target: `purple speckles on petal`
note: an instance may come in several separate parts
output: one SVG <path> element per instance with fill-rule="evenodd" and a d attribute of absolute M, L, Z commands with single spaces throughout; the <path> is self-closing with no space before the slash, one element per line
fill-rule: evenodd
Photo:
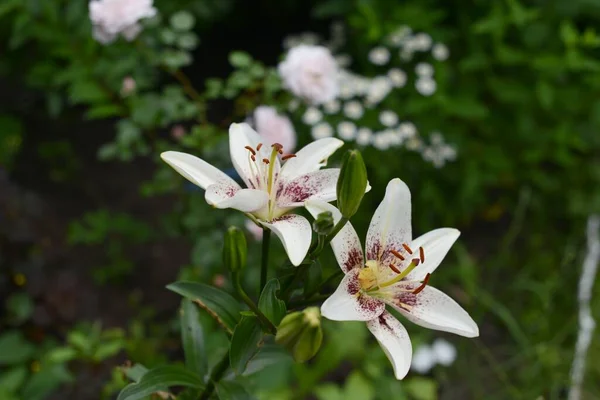
<path fill-rule="evenodd" d="M 346 273 L 354 268 L 358 267 L 362 267 L 364 263 L 362 252 L 360 249 L 355 248 L 351 248 L 347 254 L 344 262 L 343 269 Z"/>
<path fill-rule="evenodd" d="M 414 294 L 411 292 L 399 292 L 394 298 L 394 302 L 397 306 L 402 308 L 408 311 L 413 307 L 418 305 L 418 294 Z"/>
<path fill-rule="evenodd" d="M 373 242 L 371 246 L 366 249 L 367 251 L 367 259 L 370 260 L 378 260 L 379 258 L 381 248 L 381 244 L 379 240 L 377 240 Z"/>
<path fill-rule="evenodd" d="M 358 299 L 360 307 L 366 312 L 371 313 L 380 314 L 385 308 L 385 304 L 380 300 L 374 298 L 367 295 L 361 294 Z"/>
<path fill-rule="evenodd" d="M 278 192 L 278 202 L 283 206 L 290 204 L 303 202 L 308 199 L 317 199 L 325 201 L 331 201 L 335 199 L 336 191 L 336 185 L 339 174 L 339 169 L 327 169 L 309 173 L 298 177 L 287 183 L 281 192 Z"/>

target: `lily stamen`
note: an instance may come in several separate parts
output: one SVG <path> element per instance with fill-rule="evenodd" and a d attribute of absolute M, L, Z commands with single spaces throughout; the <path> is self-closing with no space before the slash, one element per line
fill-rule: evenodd
<path fill-rule="evenodd" d="M 401 272 L 396 266 L 391 263 L 388 265 L 390 269 L 392 269 L 395 273 L 400 274 Z"/>
<path fill-rule="evenodd" d="M 263 143 L 259 143 L 257 146 L 256 150 L 259 151 L 260 151 L 261 147 L 262 147 Z"/>
<path fill-rule="evenodd" d="M 405 243 L 402 244 L 402 245 L 405 250 L 411 255 L 413 254 L 413 252 L 411 248 Z"/>
<path fill-rule="evenodd" d="M 284 156 L 280 159 L 283 161 L 287 160 L 288 159 L 296 157 L 296 155 L 294 154 L 288 154 Z"/>
<path fill-rule="evenodd" d="M 246 149 L 251 153 L 253 154 L 251 155 L 256 155 L 256 152 L 252 147 L 248 146 L 243 147 Z"/>
<path fill-rule="evenodd" d="M 393 250 L 393 249 L 389 251 L 396 257 L 402 261 L 406 260 L 405 259 L 405 257 L 400 254 L 400 253 L 395 250 Z"/>
<path fill-rule="evenodd" d="M 263 158 L 262 162 L 263 160 L 263 164 L 264 163 L 268 165 L 269 164 L 269 160 L 267 158 Z"/>
<path fill-rule="evenodd" d="M 430 278 L 431 273 L 427 273 L 422 282 L 420 286 L 415 289 L 412 293 L 412 294 L 416 294 L 415 295 L 421 292 L 427 285 Z"/>
<path fill-rule="evenodd" d="M 423 247 L 419 247 L 419 256 L 421 263 L 424 263 L 425 260 L 424 255 L 424 251 Z"/>

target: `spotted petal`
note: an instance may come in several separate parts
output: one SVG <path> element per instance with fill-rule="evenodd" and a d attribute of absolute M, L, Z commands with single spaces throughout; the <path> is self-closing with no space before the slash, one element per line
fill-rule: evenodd
<path fill-rule="evenodd" d="M 423 327 L 431 329 L 453 333 L 467 337 L 477 337 L 479 333 L 477 324 L 461 306 L 451 298 L 439 290 L 428 285 L 419 293 L 415 295 L 410 292 L 398 292 L 394 298 L 387 303 L 391 305 L 412 322 Z"/>
<path fill-rule="evenodd" d="M 340 171 L 338 168 L 332 168 L 321 170 L 302 175 L 287 183 L 281 192 L 278 197 L 278 206 L 284 208 L 292 208 L 302 206 L 304 201 L 311 199 L 316 199 L 328 202 L 336 199 L 336 186 Z"/>
<path fill-rule="evenodd" d="M 403 250 L 402 243 L 409 244 L 412 238 L 411 219 L 411 197 L 409 189 L 404 182 L 397 178 L 395 178 L 388 183 L 384 198 L 376 210 L 369 227 L 366 242 L 366 251 L 368 260 L 382 260 L 386 263 L 390 256 L 390 250 Z"/>
<path fill-rule="evenodd" d="M 460 231 L 452 228 L 441 228 L 429 232 L 421 236 L 413 241 L 410 246 L 413 250 L 423 246 L 424 254 L 424 261 L 407 276 L 406 280 L 423 280 L 428 273 L 433 273 L 439 265 L 446 255 L 451 247 L 460 235 Z"/>
<path fill-rule="evenodd" d="M 231 208 L 244 212 L 252 212 L 260 209 L 267 205 L 268 199 L 268 194 L 264 191 L 253 189 L 241 189 L 230 184 L 213 184 L 206 189 L 205 198 L 208 204 L 220 209 Z"/>
<path fill-rule="evenodd" d="M 225 173 L 199 158 L 189 154 L 175 151 L 166 151 L 161 154 L 161 158 L 184 177 L 193 183 L 204 189 L 213 184 L 220 183 L 228 185 L 239 189 L 239 185 Z"/>
<path fill-rule="evenodd" d="M 327 158 L 345 143 L 337 138 L 325 138 L 312 142 L 297 152 L 295 157 L 286 161 L 281 170 L 281 177 L 286 181 L 290 181 L 299 176 L 318 170 L 326 164 Z"/>
<path fill-rule="evenodd" d="M 294 266 L 298 266 L 304 259 L 309 249 L 312 237 L 312 231 L 311 226 L 307 219 L 299 215 L 292 215 L 288 214 L 268 222 L 258 221 L 263 225 L 273 231 L 280 239 L 286 251 L 291 262 Z"/>
<path fill-rule="evenodd" d="M 380 316 L 385 310 L 385 303 L 372 297 L 363 294 L 359 294 L 360 288 L 360 284 L 358 280 L 359 269 L 353 269 L 346 274 L 333 294 L 325 301 L 321 307 L 321 312 L 323 316 L 331 320 L 342 321 L 369 321 Z"/>
<path fill-rule="evenodd" d="M 330 243 L 340 268 L 346 273 L 356 267 L 362 267 L 364 264 L 364 258 L 359 237 L 350 222 L 347 222 L 337 235 L 333 239 Z M 315 219 L 320 213 L 330 211 L 336 225 L 341 218 L 341 214 L 339 210 L 331 204 L 318 200 L 309 200 L 305 203 L 305 207 Z"/>
<path fill-rule="evenodd" d="M 376 338 L 388 358 L 392 364 L 396 378 L 400 380 L 406 376 L 411 366 L 412 350 L 411 342 L 407 330 L 396 318 L 385 310 L 379 317 L 367 322 L 367 327 Z"/>

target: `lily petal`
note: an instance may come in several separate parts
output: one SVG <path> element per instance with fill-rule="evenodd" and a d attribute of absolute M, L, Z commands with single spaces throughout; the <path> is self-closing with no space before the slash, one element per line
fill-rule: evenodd
<path fill-rule="evenodd" d="M 412 322 L 420 326 L 431 329 L 453 333 L 466 337 L 475 337 L 479 336 L 479 330 L 477 324 L 459 304 L 447 295 L 439 290 L 430 286 L 426 286 L 421 292 L 415 295 L 410 292 L 398 292 L 394 299 L 388 302 L 404 316 Z"/>
<path fill-rule="evenodd" d="M 193 183 L 204 189 L 213 184 L 222 183 L 234 186 L 239 189 L 239 185 L 226 174 L 215 167 L 197 157 L 186 153 L 174 151 L 161 152 L 161 158 L 184 177 Z"/>
<path fill-rule="evenodd" d="M 298 177 L 286 184 L 282 191 L 278 196 L 278 206 L 282 208 L 292 208 L 302 206 L 304 201 L 312 199 L 316 199 L 328 202 L 336 199 L 336 186 L 340 171 L 340 168 L 331 168 L 329 169 L 321 170 L 302 175 Z"/>
<path fill-rule="evenodd" d="M 261 160 L 265 158 L 269 159 L 271 152 L 271 147 L 267 146 L 262 146 L 261 150 L 256 150 L 257 146 L 263 140 L 258 133 L 251 128 L 247 123 L 234 123 L 230 125 L 229 136 L 230 156 L 234 167 L 249 189 L 250 188 L 259 188 L 258 178 L 266 174 L 258 171 L 267 168 Z M 252 153 L 245 147 L 247 146 L 256 151 L 255 161 L 250 160 Z M 280 162 L 276 159 L 275 173 L 280 170 Z"/>
<path fill-rule="evenodd" d="M 395 377 L 399 380 L 403 379 L 407 374 L 411 366 L 412 352 L 411 342 L 408 333 L 406 329 L 396 318 L 385 310 L 379 317 L 367 322 L 367 327 L 376 338 L 394 368 Z"/>
<path fill-rule="evenodd" d="M 402 251 L 402 244 L 411 242 L 412 238 L 411 217 L 411 197 L 409 189 L 405 183 L 396 177 L 388 183 L 384 198 L 376 210 L 373 216 L 367 233 L 366 246 L 367 260 L 381 260 L 386 261 L 390 256 L 390 250 Z"/>
<path fill-rule="evenodd" d="M 309 249 L 312 237 L 312 231 L 311 226 L 308 220 L 301 215 L 287 214 L 270 222 L 258 221 L 263 225 L 269 228 L 278 236 L 282 243 L 291 262 L 294 266 L 298 266 L 304 259 Z"/>
<path fill-rule="evenodd" d="M 359 269 L 353 269 L 346 274 L 335 292 L 321 305 L 321 312 L 323 316 L 331 320 L 340 321 L 369 321 L 378 317 L 385 311 L 385 305 L 382 301 L 366 295 L 359 295 L 360 288 L 360 284 L 358 280 Z"/>
<path fill-rule="evenodd" d="M 441 228 L 429 232 L 421 236 L 413 241 L 410 246 L 413 250 L 418 251 L 419 247 L 423 247 L 424 253 L 424 261 L 407 276 L 406 280 L 423 280 L 427 274 L 433 273 L 437 268 L 448 252 L 451 247 L 460 235 L 460 231 L 453 228 Z"/>
<path fill-rule="evenodd" d="M 346 273 L 356 267 L 362 267 L 364 264 L 364 258 L 359 237 L 350 222 L 347 222 L 335 237 L 330 242 L 337 261 L 341 269 Z M 336 225 L 342 217 L 340 211 L 332 205 L 323 201 L 317 200 L 309 200 L 305 202 L 305 207 L 315 219 L 320 213 L 330 211 Z"/>
<path fill-rule="evenodd" d="M 345 143 L 337 138 L 324 138 L 311 143 L 295 153 L 296 157 L 287 160 L 283 166 L 281 172 L 281 177 L 286 181 L 290 181 L 299 176 L 316 171 L 325 165 L 328 157 Z"/>
<path fill-rule="evenodd" d="M 268 201 L 268 194 L 264 191 L 253 189 L 241 189 L 228 184 L 213 184 L 206 189 L 205 198 L 208 204 L 220 209 L 231 208 L 244 212 L 252 212 L 260 209 L 267 205 Z"/>

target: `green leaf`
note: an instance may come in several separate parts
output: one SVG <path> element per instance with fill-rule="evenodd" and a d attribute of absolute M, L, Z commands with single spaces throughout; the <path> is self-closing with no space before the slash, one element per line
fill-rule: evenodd
<path fill-rule="evenodd" d="M 433 400 L 437 399 L 437 386 L 436 382 L 432 379 L 425 378 L 419 377 L 415 377 L 411 379 L 406 381 L 405 388 L 408 393 L 416 400 Z"/>
<path fill-rule="evenodd" d="M 230 295 L 223 291 L 201 283 L 184 281 L 180 281 L 167 286 L 168 289 L 181 295 L 193 301 L 206 311 L 230 333 L 232 333 L 240 319 L 240 313 L 242 309 L 238 302 Z"/>
<path fill-rule="evenodd" d="M 5 365 L 11 365 L 27 361 L 33 355 L 35 348 L 32 344 L 26 341 L 20 332 L 16 331 L 10 331 L 0 336 L 0 366 Z"/>
<path fill-rule="evenodd" d="M 187 368 L 197 373 L 203 377 L 207 370 L 206 356 L 203 330 L 199 318 L 199 311 L 190 299 L 183 299 L 182 304 L 180 318 L 182 340 L 186 364 Z"/>
<path fill-rule="evenodd" d="M 288 351 L 280 346 L 274 345 L 265 345 L 260 350 L 251 360 L 248 364 L 244 373 L 245 376 L 251 375 L 259 372 L 273 365 L 280 365 L 282 368 L 293 363 L 293 360 Z"/>
<path fill-rule="evenodd" d="M 251 395 L 241 383 L 236 381 L 220 381 L 216 386 L 217 395 L 220 400 L 252 400 L 256 398 Z"/>
<path fill-rule="evenodd" d="M 232 66 L 238 68 L 244 68 L 249 66 L 252 62 L 252 58 L 248 53 L 240 51 L 235 51 L 229 54 L 229 61 Z"/>
<path fill-rule="evenodd" d="M 199 389 L 203 389 L 203 381 L 202 377 L 191 371 L 180 366 L 163 366 L 152 369 L 143 375 L 139 383 L 133 383 L 124 388 L 119 394 L 117 400 L 135 400 L 142 399 L 158 391 L 163 391 L 165 388 L 173 386 L 181 386 Z"/>
<path fill-rule="evenodd" d="M 323 277 L 321 264 L 317 260 L 310 265 L 306 274 L 306 277 L 304 285 L 304 295 L 306 296 L 316 292 L 323 281 Z"/>
<path fill-rule="evenodd" d="M 22 399 L 33 400 L 42 400 L 47 398 L 49 394 L 66 382 L 72 381 L 73 378 L 66 368 L 65 364 L 56 364 L 52 365 L 42 365 L 40 371 L 32 375 L 23 388 L 21 393 Z"/>
<path fill-rule="evenodd" d="M 101 104 L 103 105 L 92 106 L 86 113 L 86 118 L 91 119 L 98 119 L 111 117 L 121 115 L 122 111 L 120 106 L 113 104 Z"/>
<path fill-rule="evenodd" d="M 28 374 L 27 367 L 20 365 L 8 370 L 3 372 L 0 376 L 0 388 L 7 390 L 10 392 L 16 392 L 24 382 Z"/>
<path fill-rule="evenodd" d="M 287 310 L 285 302 L 277 298 L 277 293 L 280 289 L 280 285 L 277 279 L 274 278 L 267 282 L 261 294 L 258 305 L 259 308 L 272 323 L 277 327 L 285 315 Z"/>
<path fill-rule="evenodd" d="M 126 377 L 135 382 L 139 382 L 142 378 L 148 371 L 148 369 L 144 366 L 142 364 L 136 363 L 131 367 L 127 368 L 123 368 L 124 373 Z"/>
<path fill-rule="evenodd" d="M 237 374 L 241 374 L 244 372 L 249 361 L 257 352 L 259 343 L 263 335 L 261 327 L 256 317 L 246 317 L 245 315 L 236 327 L 231 341 L 230 352 L 230 364 L 232 368 Z"/>
<path fill-rule="evenodd" d="M 49 351 L 44 358 L 45 361 L 52 363 L 62 363 L 67 362 L 73 359 L 77 356 L 77 351 L 72 347 L 64 346 L 66 347 L 58 347 Z"/>
<path fill-rule="evenodd" d="M 375 393 L 374 389 L 369 380 L 364 377 L 362 373 L 358 372 L 353 372 L 350 376 L 346 381 L 344 390 L 346 395 L 345 394 L 344 399 L 353 400 L 370 400 L 375 398 Z"/>

